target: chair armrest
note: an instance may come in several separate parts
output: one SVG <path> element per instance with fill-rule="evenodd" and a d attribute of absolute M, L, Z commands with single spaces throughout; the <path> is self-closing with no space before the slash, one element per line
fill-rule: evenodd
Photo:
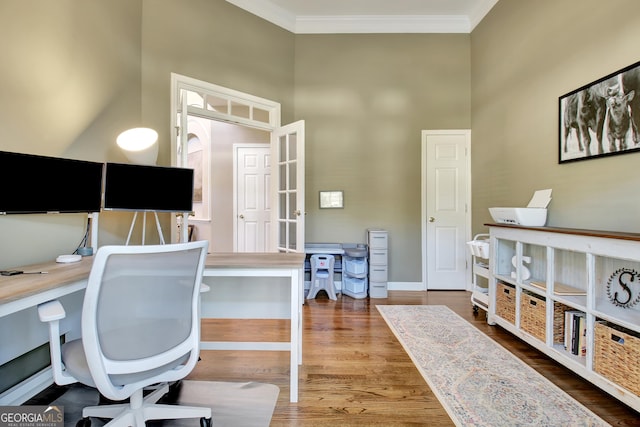
<path fill-rule="evenodd" d="M 49 322 L 62 319 L 66 317 L 66 313 L 61 303 L 57 300 L 54 300 L 38 305 L 38 314 L 40 321 L 45 322 Z"/>
<path fill-rule="evenodd" d="M 51 364 L 54 382 L 59 385 L 65 385 L 77 382 L 77 379 L 66 373 L 61 356 L 60 331 L 59 326 L 59 321 L 66 317 L 66 313 L 60 301 L 56 300 L 52 300 L 38 305 L 38 314 L 40 321 L 48 323 Z"/>

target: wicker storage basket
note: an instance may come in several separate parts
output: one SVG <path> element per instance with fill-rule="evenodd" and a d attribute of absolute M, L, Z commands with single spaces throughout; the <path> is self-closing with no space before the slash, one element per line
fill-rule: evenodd
<path fill-rule="evenodd" d="M 528 292 L 523 292 L 521 296 L 520 317 L 520 325 L 523 330 L 542 341 L 545 341 L 546 323 L 546 301 L 544 297 L 532 294 Z M 554 302 L 553 343 L 564 343 L 564 312 L 572 308 L 558 302 Z"/>
<path fill-rule="evenodd" d="M 516 292 L 514 287 L 501 282 L 498 282 L 496 286 L 496 314 L 502 318 L 510 322 L 515 324 L 515 304 Z"/>
<path fill-rule="evenodd" d="M 541 298 L 525 292 L 521 293 L 520 314 L 520 328 L 543 342 L 545 341 L 546 321 L 546 301 Z"/>
<path fill-rule="evenodd" d="M 596 322 L 595 327 L 594 371 L 605 377 L 636 395 L 640 395 L 640 365 L 638 361 L 640 358 L 640 339 L 635 333 L 619 328 L 613 328 L 610 324 L 603 322 Z"/>
<path fill-rule="evenodd" d="M 564 344 L 565 336 L 565 311 L 572 310 L 572 308 L 563 304 L 554 301 L 554 329 L 553 336 L 554 334 L 553 343 L 556 344 Z"/>

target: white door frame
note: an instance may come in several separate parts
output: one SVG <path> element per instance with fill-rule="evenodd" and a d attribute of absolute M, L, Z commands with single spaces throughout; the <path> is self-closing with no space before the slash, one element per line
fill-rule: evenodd
<path fill-rule="evenodd" d="M 298 162 L 297 186 L 299 193 L 297 215 L 304 211 L 304 120 L 281 126 L 281 108 L 279 103 L 196 79 L 171 72 L 171 129 L 176 131 L 171 133 L 171 165 L 184 165 L 186 156 L 183 152 L 182 161 L 178 158 L 183 146 L 186 146 L 186 132 L 180 131 L 186 129 L 186 117 L 191 115 L 271 132 L 271 147 L 274 148 L 274 135 L 294 125 L 301 126 L 298 152 L 301 156 Z M 293 252 L 304 252 L 304 218 L 296 221 L 288 221 L 298 224 L 298 243 Z M 277 184 L 278 178 L 276 156 L 272 158 L 272 181 Z M 278 243 L 278 221 L 273 221 L 274 235 L 272 243 L 274 251 Z M 272 211 L 278 211 L 279 206 L 277 199 L 273 199 L 277 193 L 272 191 Z M 181 238 L 185 240 L 186 234 L 187 217 L 182 222 Z M 174 218 L 172 222 L 172 235 L 177 235 L 178 221 Z M 275 143 L 275 154 L 279 152 Z"/>
<path fill-rule="evenodd" d="M 466 215 L 466 224 L 467 232 L 466 241 L 471 240 L 471 194 L 472 190 L 471 183 L 471 130 L 460 129 L 462 130 L 423 130 L 421 140 L 421 237 L 421 243 L 422 255 L 421 259 L 422 267 L 422 277 L 421 290 L 427 290 L 427 238 L 427 214 L 428 210 L 427 201 L 427 188 L 426 184 L 427 170 L 427 135 L 440 134 L 449 134 L 453 132 L 457 132 L 467 135 L 466 157 L 467 161 L 467 174 Z M 462 249 L 466 255 L 466 268 L 467 284 L 466 289 L 471 291 L 471 276 L 470 265 L 471 257 L 469 252 L 466 247 Z"/>

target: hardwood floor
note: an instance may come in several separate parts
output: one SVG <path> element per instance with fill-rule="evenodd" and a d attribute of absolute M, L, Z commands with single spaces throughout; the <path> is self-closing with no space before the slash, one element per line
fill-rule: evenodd
<path fill-rule="evenodd" d="M 391 291 L 387 299 L 355 299 L 344 296 L 333 302 L 322 292 L 304 305 L 303 363 L 300 368 L 299 403 L 289 403 L 288 352 L 256 352 L 202 351 L 202 360 L 189 378 L 205 380 L 269 382 L 278 385 L 281 390 L 271 426 L 400 426 L 404 425 L 451 426 L 452 422 L 376 309 L 376 304 L 436 304 L 448 306 L 611 424 L 617 426 L 640 426 L 640 414 L 626 406 L 499 327 L 487 325 L 483 310 L 474 316 L 468 292 L 448 291 L 410 292 Z M 227 339 L 250 340 L 264 333 L 263 322 L 271 323 L 267 340 L 286 340 L 289 332 L 287 321 L 278 320 L 256 321 L 208 321 L 202 326 L 205 339 Z"/>

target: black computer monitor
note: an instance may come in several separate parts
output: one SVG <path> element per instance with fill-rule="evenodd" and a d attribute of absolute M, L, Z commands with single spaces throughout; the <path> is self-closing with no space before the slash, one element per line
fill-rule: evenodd
<path fill-rule="evenodd" d="M 192 169 L 173 167 L 166 167 L 111 163 L 107 163 L 105 173 L 104 196 L 104 210 L 112 210 L 186 212 L 192 211 L 194 174 Z"/>
<path fill-rule="evenodd" d="M 0 151 L 0 214 L 67 213 L 83 213 L 100 212 L 101 206 L 103 163 L 2 151 Z"/>

